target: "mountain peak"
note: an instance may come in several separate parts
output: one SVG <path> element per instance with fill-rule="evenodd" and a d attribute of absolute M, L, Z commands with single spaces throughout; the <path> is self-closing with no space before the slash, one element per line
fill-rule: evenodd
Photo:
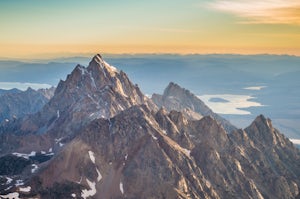
<path fill-rule="evenodd" d="M 26 91 L 27 92 L 34 92 L 35 90 L 30 87 L 28 87 Z"/>
<path fill-rule="evenodd" d="M 181 87 L 177 84 L 173 82 L 170 82 L 164 91 L 164 94 L 162 94 L 166 96 L 169 95 L 183 95 L 187 90 Z"/>
<path fill-rule="evenodd" d="M 251 124 L 250 126 L 245 129 L 245 130 L 248 134 L 248 136 L 257 142 L 263 142 L 264 144 L 273 145 L 277 143 L 278 141 L 277 135 L 275 135 L 277 131 L 277 130 L 273 128 L 271 120 L 262 115 L 260 115 L 256 117 L 256 118 Z"/>
<path fill-rule="evenodd" d="M 87 67 L 78 64 L 72 72 L 67 77 L 65 81 L 60 81 L 54 95 L 41 111 L 31 117 L 26 118 L 26 122 L 24 122 L 24 132 L 44 133 L 49 131 L 54 132 L 53 136 L 67 136 L 71 135 L 85 124 L 95 119 L 104 118 L 110 118 L 134 105 L 148 104 L 151 107 L 156 107 L 143 94 L 129 79 L 125 73 L 116 71 L 117 69 L 105 62 L 100 54 L 96 54 Z M 43 118 L 39 117 L 43 114 Z"/>
<path fill-rule="evenodd" d="M 103 58 L 102 58 L 101 54 L 97 54 L 92 58 L 99 61 L 101 61 L 102 60 L 103 62 Z"/>
<path fill-rule="evenodd" d="M 265 116 L 261 114 L 257 116 L 253 123 L 261 125 L 263 125 L 267 128 L 270 129 L 274 128 L 272 126 L 272 123 L 270 119 L 265 117 Z"/>
<path fill-rule="evenodd" d="M 226 130 L 229 133 L 237 129 L 232 124 L 220 116 L 213 112 L 210 108 L 206 106 L 204 102 L 200 100 L 197 96 L 186 89 L 181 87 L 177 84 L 173 82 L 170 82 L 167 87 L 164 91 L 163 95 L 154 94 L 152 97 L 153 102 L 159 107 L 164 106 L 168 111 L 175 110 L 183 112 L 188 119 L 193 120 L 197 120 L 204 116 L 210 116 L 220 122 Z"/>
<path fill-rule="evenodd" d="M 166 90 L 170 89 L 171 88 L 181 88 L 179 85 L 173 82 L 170 82 L 167 87 Z"/>
<path fill-rule="evenodd" d="M 103 73 L 105 78 L 107 78 L 107 76 L 115 76 L 115 73 L 118 73 L 118 70 L 114 67 L 110 65 L 106 62 L 104 60 L 100 54 L 98 54 L 94 56 L 89 64 L 89 66 L 87 68 L 88 71 L 96 72 L 100 72 L 99 71 Z"/>

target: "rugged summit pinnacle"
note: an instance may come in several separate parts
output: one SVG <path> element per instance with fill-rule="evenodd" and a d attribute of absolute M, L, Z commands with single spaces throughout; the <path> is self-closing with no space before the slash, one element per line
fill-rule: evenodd
<path fill-rule="evenodd" d="M 154 109 L 155 105 L 146 97 L 142 93 L 138 87 L 131 82 L 123 71 L 117 71 L 117 69 L 107 63 L 102 59 L 101 55 L 98 54 L 93 57 L 87 68 L 81 65 L 77 65 L 73 71 L 68 75 L 65 81 L 61 80 L 58 85 L 53 97 L 51 99 L 40 111 L 33 115 L 26 117 L 21 121 L 19 123 L 20 127 L 18 128 L 19 134 L 25 134 L 32 133 L 43 134 L 50 131 L 52 135 L 64 137 L 69 135 L 73 136 L 74 132 L 94 119 L 101 118 L 109 118 L 134 105 L 145 104 Z"/>
<path fill-rule="evenodd" d="M 202 101 L 196 96 L 188 90 L 181 87 L 177 84 L 171 82 L 166 88 L 163 93 L 163 95 L 155 94 L 152 95 L 152 99 L 155 104 L 159 107 L 165 107 L 168 111 L 175 110 L 180 111 L 184 113 L 186 117 L 197 120 L 204 116 L 210 116 L 214 118 L 221 123 L 227 132 L 229 133 L 237 129 L 231 123 L 212 111 L 209 107 L 207 107 L 203 101 Z"/>

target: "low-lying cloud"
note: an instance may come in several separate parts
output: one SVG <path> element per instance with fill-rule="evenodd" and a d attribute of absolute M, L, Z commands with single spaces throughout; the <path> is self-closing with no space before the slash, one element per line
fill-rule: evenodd
<path fill-rule="evenodd" d="M 246 110 L 240 110 L 242 109 L 252 107 L 257 107 L 264 106 L 258 102 L 251 101 L 252 99 L 256 99 L 254 97 L 247 95 L 241 95 L 223 94 L 219 94 L 221 95 L 215 94 L 217 95 L 204 95 L 198 96 L 199 98 L 215 112 L 221 114 L 227 114 L 244 115 L 248 115 L 252 113 Z M 226 101 L 222 102 L 211 101 L 211 99 L 215 99 L 216 98 L 223 99 Z"/>
<path fill-rule="evenodd" d="M 251 87 L 246 87 L 243 89 L 248 90 L 258 90 L 256 91 L 261 90 L 262 90 L 262 89 L 267 87 L 265 86 L 253 86 Z"/>
<path fill-rule="evenodd" d="M 52 86 L 48 84 L 35 83 L 31 83 L 25 82 L 26 83 L 18 82 L 0 82 L 0 89 L 4 89 L 7 90 L 11 89 L 16 88 L 20 90 L 25 90 L 29 87 L 33 88 L 31 89 L 49 88 Z"/>

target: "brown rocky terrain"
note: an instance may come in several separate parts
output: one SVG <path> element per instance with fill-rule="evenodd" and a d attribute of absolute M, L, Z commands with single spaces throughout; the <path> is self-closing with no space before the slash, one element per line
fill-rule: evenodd
<path fill-rule="evenodd" d="M 300 153 L 288 139 L 272 126 L 272 121 L 261 115 L 246 129 L 236 129 L 210 110 L 205 104 L 190 92 L 172 83 L 168 87 L 163 96 L 156 95 L 153 99 L 160 109 L 141 93 L 137 86 L 132 84 L 125 73 L 118 71 L 104 61 L 100 55 L 96 55 L 87 68 L 78 65 L 65 81 L 60 82 L 53 97 L 38 113 L 28 116 L 3 130 L 0 136 L 0 162 L 8 166 L 0 166 L 0 198 L 131 198 L 169 198 L 271 198 L 279 199 L 286 198 L 299 198 L 300 174 Z M 191 117 L 190 112 L 198 117 Z"/>

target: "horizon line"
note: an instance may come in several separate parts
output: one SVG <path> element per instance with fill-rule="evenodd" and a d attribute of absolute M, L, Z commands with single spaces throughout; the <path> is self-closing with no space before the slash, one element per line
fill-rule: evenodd
<path fill-rule="evenodd" d="M 300 58 L 300 55 L 295 54 L 281 53 L 170 53 L 166 52 L 162 53 L 107 53 L 103 52 L 103 53 L 96 52 L 94 53 L 66 53 L 70 55 L 65 55 L 59 56 L 60 53 L 52 53 L 43 54 L 32 56 L 28 55 L 30 56 L 10 57 L 11 56 L 0 57 L 0 61 L 19 61 L 48 60 L 55 59 L 78 58 L 86 58 L 95 56 L 96 54 L 100 54 L 104 56 L 110 57 L 111 56 L 161 56 L 159 55 L 173 56 L 177 55 L 178 56 L 206 56 L 204 55 L 210 56 L 214 55 L 237 56 L 282 56 L 295 57 Z M 61 53 L 62 54 L 67 54 L 65 53 Z"/>

